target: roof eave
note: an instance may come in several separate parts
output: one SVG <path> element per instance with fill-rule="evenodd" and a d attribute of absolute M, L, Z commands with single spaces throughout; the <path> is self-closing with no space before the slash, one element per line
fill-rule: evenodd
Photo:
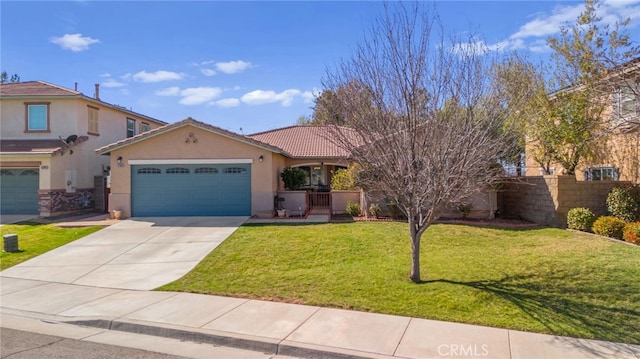
<path fill-rule="evenodd" d="M 179 123 L 174 126 L 170 124 L 165 128 L 159 128 L 153 133 L 147 132 L 122 141 L 117 142 L 114 144 L 105 146 L 94 151 L 101 155 L 110 155 L 111 152 L 131 145 L 143 141 L 186 126 L 193 126 L 209 132 L 214 133 L 223 137 L 228 138 L 275 153 L 290 157 L 292 156 L 284 150 L 266 145 L 262 146 L 256 142 L 263 143 L 256 140 L 244 140 L 242 135 L 234 136 L 221 131 L 217 131 L 207 126 L 201 125 L 194 120 L 182 123 Z"/>
<path fill-rule="evenodd" d="M 51 157 L 60 149 L 57 149 L 53 151 L 33 152 L 0 152 L 0 159 L 8 158 L 12 158 L 35 157 Z"/>

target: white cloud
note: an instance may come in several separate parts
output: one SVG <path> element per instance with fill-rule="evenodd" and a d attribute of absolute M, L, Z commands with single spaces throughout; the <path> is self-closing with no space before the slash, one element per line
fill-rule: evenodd
<path fill-rule="evenodd" d="M 65 34 L 60 37 L 51 37 L 50 40 L 51 43 L 61 46 L 62 49 L 69 50 L 75 52 L 79 52 L 83 51 L 88 50 L 90 45 L 96 43 L 100 43 L 100 40 L 91 38 L 87 36 L 83 37 L 79 32 L 75 34 Z"/>
<path fill-rule="evenodd" d="M 168 88 L 162 89 L 155 92 L 156 95 L 161 96 L 177 96 L 180 94 L 180 90 L 179 87 L 170 87 Z"/>
<path fill-rule="evenodd" d="M 289 89 L 279 93 L 272 91 L 257 90 L 247 93 L 241 97 L 241 102 L 251 105 L 257 105 L 271 103 L 280 102 L 282 106 L 287 107 L 291 105 L 295 97 L 301 95 L 301 91 L 296 89 Z"/>
<path fill-rule="evenodd" d="M 613 7 L 624 7 L 630 5 L 636 4 L 640 2 L 639 0 L 605 0 L 602 2 L 606 5 Z"/>
<path fill-rule="evenodd" d="M 202 70 L 201 68 L 201 73 L 206 76 L 212 76 L 216 75 L 216 71 L 211 69 L 203 68 Z"/>
<path fill-rule="evenodd" d="M 582 4 L 578 5 L 572 6 L 561 6 L 557 7 L 553 10 L 551 15 L 539 15 L 533 20 L 521 26 L 517 32 L 509 37 L 513 39 L 532 37 L 541 37 L 548 36 L 559 33 L 561 27 L 573 22 L 584 8 Z"/>
<path fill-rule="evenodd" d="M 214 105 L 227 108 L 230 107 L 235 107 L 239 106 L 240 102 L 240 100 L 236 98 L 225 98 L 227 99 L 222 99 L 214 102 Z"/>
<path fill-rule="evenodd" d="M 304 91 L 301 95 L 302 99 L 305 104 L 312 103 L 313 101 L 317 96 L 316 96 L 317 94 L 313 91 Z"/>
<path fill-rule="evenodd" d="M 109 73 L 103 73 L 105 74 L 101 74 L 98 76 L 106 78 L 113 76 Z"/>
<path fill-rule="evenodd" d="M 529 50 L 536 53 L 541 53 L 550 52 L 551 50 L 545 39 L 538 39 L 529 45 Z"/>
<path fill-rule="evenodd" d="M 236 61 L 224 62 L 218 62 L 214 65 L 218 71 L 228 74 L 232 74 L 237 73 L 243 71 L 253 65 L 249 62 L 247 62 L 240 60 Z"/>
<path fill-rule="evenodd" d="M 126 84 L 119 82 L 111 78 L 109 78 L 100 84 L 104 87 L 111 88 L 124 87 Z"/>
<path fill-rule="evenodd" d="M 187 105 L 198 105 L 206 103 L 218 97 L 223 93 L 222 89 L 215 87 L 197 87 L 193 88 L 188 88 L 180 91 L 180 96 L 184 97 L 179 101 L 180 104 Z"/>
<path fill-rule="evenodd" d="M 151 72 L 141 71 L 133 75 L 132 76 L 133 80 L 140 82 L 149 83 L 154 83 L 158 82 L 183 79 L 186 75 L 183 73 L 178 73 L 169 71 L 159 70 L 161 71 Z"/>
<path fill-rule="evenodd" d="M 461 53 L 468 51 L 475 51 L 479 53 L 494 51 L 505 51 L 526 48 L 533 52 L 546 52 L 550 50 L 546 43 L 547 37 L 559 34 L 563 27 L 571 26 L 584 9 L 584 4 L 557 6 L 549 13 L 539 13 L 534 15 L 532 20 L 525 23 L 514 33 L 504 40 L 491 44 L 480 40 L 452 45 L 452 52 Z M 637 15 L 640 11 L 640 0 L 605 0 L 597 11 L 603 25 L 612 26 L 630 16 L 631 22 L 627 30 L 634 28 L 640 24 L 640 19 Z"/>
<path fill-rule="evenodd" d="M 451 51 L 457 55 L 470 54 L 484 54 L 490 51 L 486 43 L 482 40 L 478 40 L 476 41 L 458 43 L 453 45 Z"/>

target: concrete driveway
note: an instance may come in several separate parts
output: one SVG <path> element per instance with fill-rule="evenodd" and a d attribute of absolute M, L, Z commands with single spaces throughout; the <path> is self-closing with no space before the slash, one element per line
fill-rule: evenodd
<path fill-rule="evenodd" d="M 151 290 L 180 278 L 190 271 L 208 254 L 245 222 L 247 217 L 150 217 L 124 220 L 97 232 L 1 272 L 0 276 L 5 277 L 120 289 Z"/>

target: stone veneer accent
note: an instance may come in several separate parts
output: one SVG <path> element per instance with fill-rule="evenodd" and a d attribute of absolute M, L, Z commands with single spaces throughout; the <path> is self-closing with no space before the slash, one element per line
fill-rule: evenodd
<path fill-rule="evenodd" d="M 616 181 L 577 181 L 575 176 L 549 176 L 520 177 L 505 184 L 503 189 L 499 194 L 501 211 L 507 217 L 518 217 L 533 222 L 545 225 L 564 228 L 566 224 L 567 214 L 571 208 L 582 207 L 588 208 L 598 216 L 603 215 L 607 212 L 606 203 L 607 196 L 612 187 L 628 183 Z"/>
<path fill-rule="evenodd" d="M 83 210 L 92 209 L 94 206 L 94 189 L 77 189 L 75 193 L 68 193 L 63 189 L 59 190 L 43 190 L 39 191 L 39 210 L 41 216 L 50 216 L 58 213 Z"/>

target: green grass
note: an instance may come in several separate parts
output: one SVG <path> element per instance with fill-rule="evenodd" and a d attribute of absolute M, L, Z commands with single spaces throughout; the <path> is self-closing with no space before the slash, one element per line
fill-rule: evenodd
<path fill-rule="evenodd" d="M 3 270 L 46 252 L 68 243 L 104 228 L 103 226 L 97 226 L 73 228 L 61 228 L 51 224 L 42 224 L 30 222 L 22 222 L 22 223 L 0 226 L 0 235 L 11 234 L 18 234 L 18 240 L 20 252 L 10 253 L 4 252 L 0 253 L 0 270 Z"/>
<path fill-rule="evenodd" d="M 518 230 L 480 228 L 462 225 L 440 224 L 432 226 L 424 235 L 421 256 L 422 284 L 409 282 L 410 248 L 407 225 L 402 223 L 348 223 L 312 225 L 246 225 L 240 228 L 184 278 L 158 289 L 253 298 L 359 310 L 466 323 L 560 335 L 640 344 L 640 248 L 588 235 L 551 228 Z"/>

